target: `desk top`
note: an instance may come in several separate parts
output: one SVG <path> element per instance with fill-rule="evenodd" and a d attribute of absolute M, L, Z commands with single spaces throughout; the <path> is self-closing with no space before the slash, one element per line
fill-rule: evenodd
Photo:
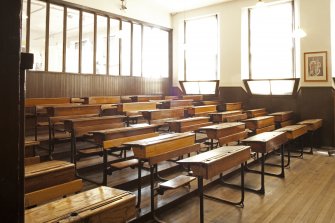
<path fill-rule="evenodd" d="M 280 146 L 287 142 L 288 140 L 285 132 L 264 132 L 254 136 L 241 140 L 241 142 L 247 145 L 250 145 L 252 150 L 256 152 L 265 153 L 274 149 L 276 149 Z"/>
<path fill-rule="evenodd" d="M 109 129 L 94 131 L 88 132 L 96 135 L 105 135 L 119 133 L 124 132 L 137 130 L 144 129 L 152 128 L 156 128 L 160 125 L 152 124 L 142 123 L 144 124 L 138 124 L 132 125 L 128 127 L 117 128 Z"/>
<path fill-rule="evenodd" d="M 276 129 L 275 132 L 291 132 L 296 131 L 300 129 L 304 129 L 306 128 L 307 130 L 306 125 L 288 125 L 290 126 L 286 126 L 282 128 Z"/>
<path fill-rule="evenodd" d="M 93 189 L 74 195 L 45 204 L 25 211 L 25 222 L 29 223 L 38 222 L 81 222 L 80 220 L 90 217 L 110 209 L 117 208 L 122 204 L 127 203 L 127 205 L 122 208 L 135 208 L 136 196 L 129 192 L 103 186 Z M 120 217 L 119 215 L 114 217 Z"/>
<path fill-rule="evenodd" d="M 245 128 L 245 123 L 239 122 L 234 122 L 230 123 L 224 123 L 218 124 L 202 127 L 198 130 L 220 130 L 230 128 L 237 127 L 241 127 Z"/>
<path fill-rule="evenodd" d="M 209 165 L 214 162 L 218 160 L 223 159 L 233 154 L 250 148 L 250 146 L 226 146 L 218 148 L 217 148 L 188 158 L 177 161 L 178 163 L 183 164 L 196 164 Z"/>
<path fill-rule="evenodd" d="M 242 121 L 245 122 L 250 122 L 248 121 L 255 122 L 260 121 L 268 119 L 274 119 L 274 116 L 257 116 L 259 117 L 250 118 Z"/>
<path fill-rule="evenodd" d="M 185 118 L 176 120 L 166 121 L 168 123 L 179 123 L 188 122 L 200 120 L 207 120 L 208 122 L 209 118 L 210 117 L 192 117 L 188 118 Z"/>
<path fill-rule="evenodd" d="M 183 138 L 196 135 L 193 133 L 188 132 L 186 133 L 177 133 L 167 134 L 149 138 L 144 139 L 130 142 L 124 143 L 126 145 L 137 146 L 144 147 L 156 144 L 174 140 Z"/>
<path fill-rule="evenodd" d="M 305 120 L 297 123 L 298 124 L 306 125 L 308 126 L 308 130 L 310 131 L 314 131 L 318 129 L 319 128 L 321 128 L 322 124 L 322 119 L 307 119 L 309 120 Z"/>

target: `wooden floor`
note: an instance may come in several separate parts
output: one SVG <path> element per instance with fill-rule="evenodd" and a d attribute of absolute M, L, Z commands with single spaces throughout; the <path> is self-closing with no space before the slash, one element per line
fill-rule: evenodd
<path fill-rule="evenodd" d="M 205 222 L 221 223 L 250 222 L 272 222 L 284 223 L 295 222 L 335 222 L 335 157 L 330 157 L 324 153 L 319 152 L 312 155 L 305 155 L 303 159 L 293 159 L 290 168 L 286 170 L 286 178 L 282 179 L 274 177 L 266 176 L 265 180 L 266 188 L 266 194 L 263 196 L 248 192 L 246 192 L 245 201 L 245 207 L 241 208 L 205 199 Z M 160 212 L 157 216 L 162 220 L 166 222 L 181 222 L 185 223 L 190 222 L 199 222 L 199 206 L 198 197 L 194 196 L 192 198 L 178 204 L 166 211 Z M 230 199 L 238 200 L 240 195 L 239 191 L 225 188 L 219 185 L 215 185 L 207 190 L 206 193 Z M 253 179 L 257 178 L 257 175 L 251 174 L 247 174 L 246 179 L 246 183 L 255 183 Z"/>

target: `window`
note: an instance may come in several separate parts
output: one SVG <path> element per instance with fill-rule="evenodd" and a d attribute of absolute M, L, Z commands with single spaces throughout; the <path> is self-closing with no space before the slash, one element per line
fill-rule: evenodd
<path fill-rule="evenodd" d="M 214 80 L 218 79 L 218 20 L 216 15 L 206 17 L 197 19 L 187 20 L 185 22 L 185 62 L 185 68 L 184 66 L 185 76 L 186 80 Z"/>
<path fill-rule="evenodd" d="M 148 77 L 168 77 L 169 64 L 168 51 L 168 40 L 169 42 L 168 32 L 155 28 L 145 26 L 143 32 L 143 76 Z"/>
<path fill-rule="evenodd" d="M 97 16 L 97 38 L 96 42 L 97 46 L 96 53 L 96 73 L 99 74 L 107 74 L 107 17 L 99 16 Z"/>
<path fill-rule="evenodd" d="M 249 44 L 249 63 L 250 79 L 271 79 L 294 78 L 294 57 L 293 59 L 294 52 L 293 29 L 293 2 L 286 2 L 284 3 L 274 4 L 261 7 L 256 7 L 249 10 Z"/>
<path fill-rule="evenodd" d="M 41 71 L 45 70 L 45 47 L 46 43 L 45 39 L 46 35 L 46 3 L 44 2 L 38 1 L 36 0 L 32 0 L 31 3 L 30 24 L 34 24 L 34 25 L 30 27 L 30 48 L 29 52 L 34 54 L 34 59 L 33 70 Z"/>
<path fill-rule="evenodd" d="M 50 15 L 49 24 L 51 24 L 49 27 L 49 45 L 48 66 L 48 70 L 51 71 L 61 72 L 62 71 L 63 49 L 63 26 L 64 8 L 56 5 L 50 4 Z"/>
<path fill-rule="evenodd" d="M 93 59 L 94 39 L 94 16 L 93 14 L 84 12 L 82 15 L 82 38 L 81 45 L 82 43 L 81 58 L 81 73 L 83 73 L 88 74 L 93 73 Z"/>
<path fill-rule="evenodd" d="M 108 12 L 104 12 L 74 4 L 52 2 L 41 0 L 22 0 L 22 29 L 21 52 L 29 52 L 34 54 L 34 61 L 33 70 L 38 71 L 110 75 L 158 77 L 169 77 L 169 56 L 170 52 L 169 41 L 170 29 L 165 28 L 143 22 L 122 18 Z"/>
<path fill-rule="evenodd" d="M 247 87 L 248 90 L 250 90 L 250 93 L 254 95 L 293 95 L 296 91 L 298 84 L 298 79 L 284 79 L 280 80 L 246 80 L 245 83 Z"/>
<path fill-rule="evenodd" d="M 79 71 L 79 19 L 79 11 L 77 10 L 72 9 L 68 8 L 67 10 L 66 31 L 66 67 L 65 72 L 78 73 Z"/>
<path fill-rule="evenodd" d="M 109 73 L 112 75 L 119 75 L 119 63 L 120 39 L 121 35 L 120 28 L 120 20 L 114 19 L 110 19 L 110 31 L 109 38 L 110 42 L 109 53 Z"/>
<path fill-rule="evenodd" d="M 142 72 L 142 26 L 138 24 L 133 24 L 133 52 L 132 59 L 133 63 L 132 74 L 134 76 L 141 76 Z"/>
<path fill-rule="evenodd" d="M 121 37 L 122 35 L 121 44 L 121 75 L 124 76 L 130 76 L 131 52 L 131 23 L 129 22 L 122 21 L 122 32 Z"/>
<path fill-rule="evenodd" d="M 194 95 L 199 95 L 197 94 L 205 95 L 203 94 L 210 95 L 217 95 L 218 93 L 219 85 L 219 81 L 217 80 L 213 80 L 211 81 L 180 81 L 180 83 L 183 93 L 187 95 L 189 94 Z"/>

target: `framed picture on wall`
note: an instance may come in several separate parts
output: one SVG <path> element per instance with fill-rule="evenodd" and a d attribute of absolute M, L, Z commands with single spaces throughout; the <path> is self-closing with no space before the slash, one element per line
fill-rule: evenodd
<path fill-rule="evenodd" d="M 321 51 L 319 52 L 305 52 L 304 55 L 304 81 L 309 82 L 319 82 L 328 81 L 327 62 L 327 51 Z"/>

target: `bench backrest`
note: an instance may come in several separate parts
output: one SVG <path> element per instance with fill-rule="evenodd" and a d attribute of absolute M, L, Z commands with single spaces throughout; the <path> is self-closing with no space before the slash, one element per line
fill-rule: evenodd
<path fill-rule="evenodd" d="M 121 102 L 121 97 L 119 96 L 94 96 L 90 97 L 85 97 L 84 100 L 84 104 L 116 104 Z"/>
<path fill-rule="evenodd" d="M 100 114 L 101 112 L 101 105 L 79 105 L 81 106 L 75 105 L 77 106 L 61 106 L 51 107 L 47 107 L 47 112 L 48 116 L 52 117 L 53 116 L 64 116 L 79 115 L 96 114 Z"/>
<path fill-rule="evenodd" d="M 125 112 L 138 111 L 151 110 L 155 110 L 156 108 L 156 103 L 154 102 L 132 102 L 130 103 L 126 103 L 118 104 L 118 106 L 117 107 L 119 112 Z"/>
<path fill-rule="evenodd" d="M 25 99 L 25 107 L 33 107 L 37 105 L 52 104 L 64 104 L 71 103 L 71 98 L 64 97 L 62 98 L 29 98 Z"/>

